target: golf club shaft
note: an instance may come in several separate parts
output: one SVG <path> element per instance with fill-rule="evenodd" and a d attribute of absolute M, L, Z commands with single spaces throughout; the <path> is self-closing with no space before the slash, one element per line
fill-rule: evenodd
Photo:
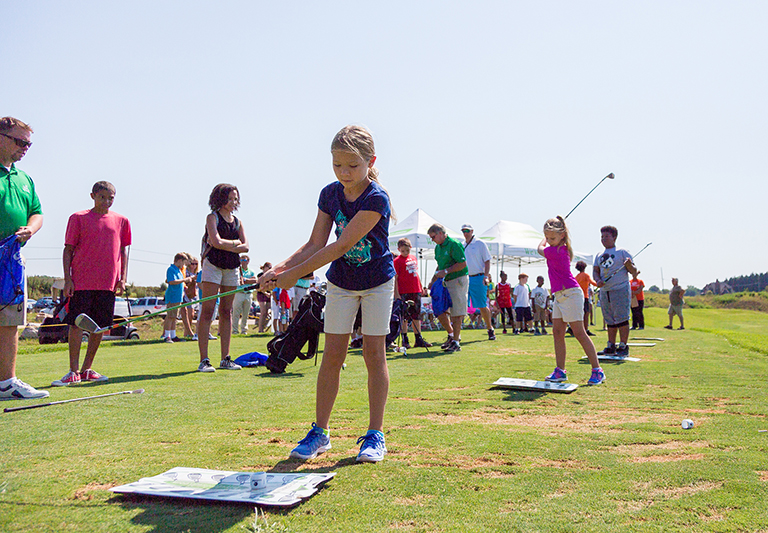
<path fill-rule="evenodd" d="M 635 258 L 641 253 L 649 246 L 653 243 L 649 242 L 648 244 L 641 249 L 638 253 L 633 256 L 633 260 Z M 604 279 L 604 283 L 606 283 L 622 269 L 620 269 L 610 276 L 605 280 Z"/>
<path fill-rule="evenodd" d="M 124 391 L 88 397 L 79 398 L 57 401 L 45 403 L 43 404 L 29 405 L 17 407 L 5 408 L 3 412 L 12 412 L 37 408 L 60 404 L 93 399 L 116 395 L 131 394 L 140 394 L 144 392 L 144 389 L 140 389 L 133 391 Z"/>
<path fill-rule="evenodd" d="M 613 179 L 615 174 L 611 173 L 610 174 L 606 176 L 592 189 L 587 194 L 563 219 L 567 219 L 570 214 L 592 193 L 605 179 Z"/>
<path fill-rule="evenodd" d="M 108 327 L 100 328 L 93 332 L 96 334 L 102 333 L 114 328 L 122 326 L 129 323 L 154 317 L 167 312 L 167 311 L 179 309 L 207 301 L 230 295 L 247 290 L 255 290 L 259 288 L 258 282 L 257 284 L 244 285 L 240 286 L 233 290 L 192 301 L 173 306 L 157 312 L 146 315 L 141 315 L 136 317 L 132 317 L 124 321 L 112 325 Z"/>
<path fill-rule="evenodd" d="M 644 246 L 641 250 L 634 255 L 634 259 L 635 258 L 641 253 L 648 247 L 653 243 L 651 242 L 650 242 Z"/>

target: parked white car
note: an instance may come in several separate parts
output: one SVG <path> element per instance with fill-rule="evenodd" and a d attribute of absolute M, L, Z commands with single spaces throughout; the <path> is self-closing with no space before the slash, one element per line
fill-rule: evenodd
<path fill-rule="evenodd" d="M 120 297 L 116 297 L 115 300 L 114 310 L 113 314 L 118 316 L 125 317 L 131 317 L 131 306 L 126 298 Z"/>
<path fill-rule="evenodd" d="M 130 307 L 131 316 L 147 315 L 161 311 L 166 308 L 164 297 L 152 297 L 143 297 L 137 299 L 136 304 L 132 304 Z M 120 314 L 116 312 L 115 314 Z"/>

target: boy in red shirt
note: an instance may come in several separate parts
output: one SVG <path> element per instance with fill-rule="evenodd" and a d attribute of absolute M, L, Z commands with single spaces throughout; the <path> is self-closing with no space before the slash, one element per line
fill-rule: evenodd
<path fill-rule="evenodd" d="M 408 238 L 403 238 L 398 241 L 398 250 L 401 254 L 393 259 L 396 274 L 395 285 L 395 293 L 406 302 L 413 302 L 413 305 L 406 307 L 401 326 L 403 347 L 410 348 L 409 340 L 407 334 L 407 328 L 406 317 L 410 317 L 413 326 L 415 339 L 415 347 L 429 347 L 433 345 L 424 340 L 421 334 L 421 323 L 420 319 L 421 309 L 421 296 L 423 288 L 418 273 L 418 259 L 414 256 L 410 255 L 411 243 Z"/>
<path fill-rule="evenodd" d="M 115 296 L 125 291 L 127 271 L 127 248 L 131 243 L 131 228 L 127 218 L 109 210 L 115 198 L 115 186 L 108 182 L 100 181 L 93 185 L 91 196 L 95 206 L 89 210 L 77 212 L 70 216 L 66 230 L 63 263 L 65 281 L 64 295 L 69 298 L 68 313 L 65 322 L 70 325 L 68 335 L 70 371 L 61 379 L 53 382 L 51 386 L 66 386 L 83 381 L 105 381 L 109 379 L 91 368 L 103 334 L 90 334 L 83 366 L 79 369 L 79 359 L 83 330 L 73 324 L 75 319 L 81 313 L 87 314 L 101 327 L 112 326 Z"/>

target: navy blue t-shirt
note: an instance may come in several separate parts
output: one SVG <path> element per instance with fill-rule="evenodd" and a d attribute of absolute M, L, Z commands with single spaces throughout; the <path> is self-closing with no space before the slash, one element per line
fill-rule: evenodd
<path fill-rule="evenodd" d="M 385 283 L 395 276 L 393 258 L 388 245 L 388 230 L 391 211 L 388 194 L 377 182 L 372 182 L 353 203 L 346 200 L 342 183 L 334 182 L 324 187 L 321 192 L 318 204 L 319 209 L 330 216 L 335 222 L 335 233 L 338 239 L 346 226 L 359 211 L 371 211 L 379 213 L 381 217 L 372 230 L 342 257 L 334 260 L 326 274 L 327 278 L 331 283 L 347 290 L 363 290 L 372 288 Z"/>

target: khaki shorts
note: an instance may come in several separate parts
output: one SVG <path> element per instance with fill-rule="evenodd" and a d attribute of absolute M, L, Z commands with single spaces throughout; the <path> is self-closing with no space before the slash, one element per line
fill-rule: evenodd
<path fill-rule="evenodd" d="M 561 319 L 567 323 L 583 321 L 584 315 L 584 299 L 583 292 L 579 287 L 575 287 L 555 292 L 554 297 L 552 315 L 553 319 Z"/>
<path fill-rule="evenodd" d="M 678 315 L 676 316 L 682 317 L 683 315 L 683 304 L 677 305 L 673 305 L 671 303 L 668 309 L 668 314 L 671 316 Z"/>
<path fill-rule="evenodd" d="M 463 316 L 467 315 L 468 307 L 468 298 L 469 276 L 465 275 L 448 281 L 443 281 L 451 297 L 452 302 L 452 306 L 448 311 L 452 317 L 455 316 Z"/>
<path fill-rule="evenodd" d="M 324 329 L 325 334 L 351 334 L 358 309 L 362 307 L 362 334 L 370 336 L 386 336 L 390 331 L 389 327 L 394 297 L 394 277 L 385 283 L 373 288 L 357 291 L 343 289 L 328 281 L 327 286 Z"/>
<path fill-rule="evenodd" d="M 209 282 L 226 287 L 235 287 L 239 286 L 239 282 L 238 269 L 222 269 L 209 262 L 207 258 L 203 260 L 201 282 Z"/>

